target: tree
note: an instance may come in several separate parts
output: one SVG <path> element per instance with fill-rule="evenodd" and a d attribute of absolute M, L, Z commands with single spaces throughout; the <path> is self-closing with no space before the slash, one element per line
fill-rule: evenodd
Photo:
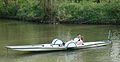
<path fill-rule="evenodd" d="M 97 3 L 100 3 L 100 0 L 96 0 Z"/>
<path fill-rule="evenodd" d="M 111 1 L 112 0 L 109 0 L 109 4 Z"/>
<path fill-rule="evenodd" d="M 8 6 L 8 0 L 3 0 L 5 8 L 6 7 Z"/>

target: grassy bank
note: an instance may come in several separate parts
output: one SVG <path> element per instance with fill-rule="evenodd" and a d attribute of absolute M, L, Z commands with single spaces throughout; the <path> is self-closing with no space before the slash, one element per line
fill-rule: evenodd
<path fill-rule="evenodd" d="M 1 0 L 0 3 L 0 16 L 1 18 L 16 19 L 27 21 L 32 21 L 38 23 L 69 23 L 87 24 L 120 24 L 120 1 L 118 0 L 111 1 L 109 0 L 100 0 L 100 2 L 97 0 L 83 0 L 85 1 L 79 0 L 60 0 L 62 1 L 54 0 Z"/>

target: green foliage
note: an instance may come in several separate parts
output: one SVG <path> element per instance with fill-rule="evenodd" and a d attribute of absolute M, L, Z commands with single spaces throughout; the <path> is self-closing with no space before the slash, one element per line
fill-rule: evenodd
<path fill-rule="evenodd" d="M 96 3 L 96 0 L 59 0 L 61 1 L 57 0 L 0 0 L 0 16 L 14 16 L 19 18 L 20 19 L 33 19 L 38 18 L 42 19 L 47 18 L 49 22 L 49 19 L 51 19 L 51 21 L 63 21 L 78 22 L 82 23 L 83 22 L 100 23 L 113 23 L 117 24 L 116 23 L 120 24 L 120 1 L 118 0 L 100 0 L 100 3 Z M 46 22 L 46 19 L 45 20 Z"/>
<path fill-rule="evenodd" d="M 17 9 L 18 9 L 17 5 L 15 5 L 15 1 L 10 1 L 11 4 L 5 4 L 2 0 L 0 3 L 0 15 L 4 15 L 7 16 L 5 15 L 9 16 L 7 15 L 12 16 L 10 15 L 15 16 L 16 16 Z"/>
<path fill-rule="evenodd" d="M 114 2 L 116 3 L 112 3 L 108 5 L 107 3 L 106 7 L 107 9 L 106 10 L 106 14 L 108 19 L 110 19 L 109 22 L 116 23 L 120 23 L 120 2 Z"/>
<path fill-rule="evenodd" d="M 59 9 L 57 13 L 58 13 L 57 16 L 60 21 L 79 21 L 83 20 L 81 21 L 87 21 L 85 20 L 95 23 L 95 22 L 102 23 L 120 23 L 119 19 L 120 15 L 120 2 L 108 3 L 103 2 L 105 3 L 98 3 L 100 4 L 92 2 L 84 1 L 85 2 L 75 3 L 63 3 L 61 4 Z"/>
<path fill-rule="evenodd" d="M 42 18 L 44 15 L 44 11 L 43 10 L 39 5 L 39 1 L 34 0 L 30 0 L 28 1 L 19 1 L 19 8 L 17 14 L 18 17 L 24 18 L 28 17 L 26 18 L 33 18 L 38 17 Z"/>
<path fill-rule="evenodd" d="M 41 2 L 38 0 L 9 0 L 11 1 L 8 0 L 9 3 L 8 4 L 4 4 L 3 5 L 4 1 L 0 3 L 1 6 L 0 7 L 1 8 L 0 11 L 0 15 L 10 16 L 14 16 L 18 17 L 22 19 L 29 18 L 34 18 L 39 17 L 40 18 L 44 17 L 45 14 L 44 13 L 43 7 L 42 9 L 39 4 Z"/>

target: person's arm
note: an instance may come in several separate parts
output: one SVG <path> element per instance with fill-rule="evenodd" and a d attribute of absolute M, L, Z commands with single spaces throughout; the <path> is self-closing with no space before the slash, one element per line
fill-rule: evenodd
<path fill-rule="evenodd" d="M 81 40 L 84 41 L 84 36 L 81 36 Z"/>

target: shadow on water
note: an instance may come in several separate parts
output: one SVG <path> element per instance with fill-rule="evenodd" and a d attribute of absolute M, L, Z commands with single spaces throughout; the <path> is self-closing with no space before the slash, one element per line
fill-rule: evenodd
<path fill-rule="evenodd" d="M 75 52 L 78 53 L 79 52 L 80 53 L 89 51 L 102 50 L 100 49 L 110 48 L 111 46 L 111 44 L 110 44 L 106 46 L 104 46 L 94 47 L 90 48 L 76 49 L 70 49 L 66 50 L 54 51 L 31 51 L 27 52 L 19 51 L 13 51 L 15 50 L 12 51 L 8 49 L 6 49 L 7 53 L 7 56 L 12 55 L 16 56 L 14 57 L 19 56 L 17 57 L 26 56 L 37 55 L 44 54 L 48 54 L 61 53 L 65 53 L 63 54 Z M 14 53 L 11 53 L 12 52 Z M 17 55 L 17 53 L 18 53 L 18 54 Z M 20 53 L 20 54 L 19 55 L 19 53 Z"/>
<path fill-rule="evenodd" d="M 12 58 L 11 54 L 12 55 L 11 53 L 8 53 L 8 59 L 12 60 L 9 62 L 22 62 L 20 61 L 27 62 L 32 62 L 30 61 L 35 62 L 33 61 L 38 62 L 49 62 L 47 61 L 52 62 L 86 62 L 87 60 L 85 59 L 88 59 L 89 61 L 96 62 L 98 61 L 98 58 L 95 58 L 97 59 L 93 61 L 93 60 L 90 59 L 93 59 L 94 56 L 94 59 L 96 55 L 96 57 L 101 57 L 101 54 L 103 57 L 103 53 L 104 54 L 106 55 L 104 55 L 105 57 L 109 55 L 107 54 L 105 54 L 105 53 L 109 51 L 111 49 L 108 49 L 112 46 L 109 45 L 107 46 L 98 47 L 85 49 L 72 50 L 62 51 L 58 51 L 44 52 L 24 52 L 21 54 L 14 54 Z M 15 50 L 14 52 L 16 52 Z M 97 54 L 98 53 L 100 54 Z"/>
<path fill-rule="evenodd" d="M 120 53 L 117 51 L 119 50 L 117 45 L 117 49 L 118 50 L 113 50 L 116 48 L 115 45 L 116 47 L 116 42 L 117 42 L 119 41 L 114 42 L 116 41 L 112 41 L 113 43 L 109 45 L 100 47 L 90 48 L 84 49 L 72 50 L 62 51 L 58 51 L 42 52 L 24 52 L 20 54 L 17 54 L 19 53 L 12 55 L 14 54 L 8 53 L 9 60 L 10 59 L 14 62 L 14 61 L 17 62 L 22 62 L 20 61 L 27 62 L 32 62 L 30 61 L 35 62 L 49 62 L 47 61 L 52 62 L 103 62 L 101 61 L 105 62 L 107 61 L 111 62 L 116 60 L 114 59 L 118 59 L 117 60 L 116 62 L 118 62 L 118 60 L 119 59 L 114 57 L 118 56 L 117 57 L 119 56 L 114 53 L 118 53 L 116 54 Z M 11 50 L 8 50 L 9 53 Z M 17 51 L 13 51 L 11 52 L 15 52 Z M 13 55 L 13 57 L 10 56 Z M 113 57 L 112 58 L 112 59 L 109 58 Z M 119 44 L 117 43 L 118 46 Z M 95 60 L 92 60 L 93 59 Z"/>

